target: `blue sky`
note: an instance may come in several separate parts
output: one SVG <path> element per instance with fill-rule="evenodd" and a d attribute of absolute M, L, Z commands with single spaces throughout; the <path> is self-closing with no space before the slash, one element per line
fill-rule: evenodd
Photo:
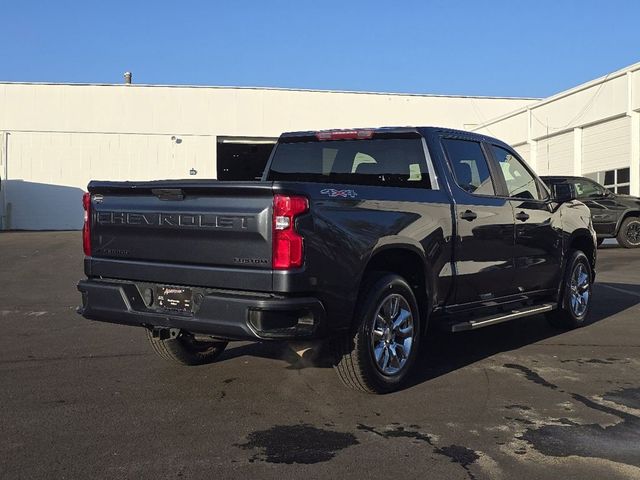
<path fill-rule="evenodd" d="M 133 70 L 135 83 L 228 85 L 474 95 L 544 97 L 640 61 L 640 39 L 638 27 L 640 4 L 638 0 L 434 1 L 378 2 L 300 1 L 162 1 L 148 2 L 102 0 L 33 2 L 32 0 L 2 1 L 0 81 L 102 82 L 119 83 L 125 70 Z"/>

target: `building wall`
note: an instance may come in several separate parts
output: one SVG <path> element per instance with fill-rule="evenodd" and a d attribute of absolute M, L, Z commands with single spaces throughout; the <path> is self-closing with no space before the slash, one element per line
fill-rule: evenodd
<path fill-rule="evenodd" d="M 596 178 L 604 177 L 604 173 L 630 168 L 630 194 L 640 195 L 640 64 L 635 64 L 626 68 L 589 82 L 475 127 L 475 131 L 500 138 L 511 144 L 539 174 L 580 175 Z"/>
<path fill-rule="evenodd" d="M 582 132 L 582 172 L 588 173 L 625 167 L 630 165 L 631 151 L 631 117 L 625 116 L 585 127 Z"/>
<path fill-rule="evenodd" d="M 89 180 L 142 180 L 182 178 L 207 178 L 216 178 L 216 137 L 276 137 L 284 131 L 399 125 L 437 125 L 460 128 L 483 123 L 488 119 L 536 102 L 532 99 L 483 98 L 240 88 L 106 85 L 0 84 L 0 135 L 3 139 L 0 154 L 0 176 L 4 182 L 0 194 L 0 219 L 4 228 L 23 229 L 80 229 L 82 216 L 80 197 Z"/>
<path fill-rule="evenodd" d="M 390 125 L 414 125 L 426 123 L 461 128 L 467 125 L 475 125 L 536 101 L 529 99 L 380 94 L 316 91 L 241 88 L 151 86 L 137 85 L 76 85 L 0 84 L 0 130 L 48 131 L 187 135 L 256 136 L 274 137 L 284 131 L 295 130 L 362 127 Z"/>
<path fill-rule="evenodd" d="M 573 131 L 568 132 L 545 138 L 538 141 L 537 146 L 537 170 L 540 175 L 554 174 L 563 175 L 574 175 L 574 166 L 573 162 L 574 154 L 574 144 Z"/>
<path fill-rule="evenodd" d="M 79 199 L 90 180 L 141 180 L 165 178 L 189 177 L 189 171 L 193 168 L 204 178 L 215 178 L 214 162 L 208 162 L 203 152 L 215 152 L 215 139 L 210 136 L 189 136 L 173 139 L 167 135 L 36 132 L 10 132 L 9 137 L 9 158 L 5 189 L 8 196 L 10 227 L 14 229 L 72 229 L 81 227 Z"/>

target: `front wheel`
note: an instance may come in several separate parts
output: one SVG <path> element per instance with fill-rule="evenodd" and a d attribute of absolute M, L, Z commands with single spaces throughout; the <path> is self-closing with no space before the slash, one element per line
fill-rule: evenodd
<path fill-rule="evenodd" d="M 363 285 L 354 321 L 355 332 L 337 339 L 338 353 L 338 362 L 335 368 L 339 377 L 346 386 L 369 393 L 386 393 L 400 388 L 405 380 L 415 360 L 418 349 L 420 336 L 420 314 L 415 296 L 411 288 L 403 278 L 395 274 L 379 273 L 368 278 Z"/>
<path fill-rule="evenodd" d="M 564 328 L 576 328 L 584 325 L 585 320 L 589 312 L 592 295 L 592 275 L 591 266 L 587 257 L 582 251 L 574 250 L 569 252 L 562 288 L 561 299 L 557 309 L 548 313 L 547 318 L 550 324 L 555 327 Z"/>
<path fill-rule="evenodd" d="M 617 235 L 617 240 L 620 245 L 626 248 L 636 248 L 640 247 L 640 217 L 628 217 L 623 220 Z"/>
<path fill-rule="evenodd" d="M 226 348 L 228 342 L 218 341 L 207 341 L 197 340 L 190 332 L 180 331 L 166 339 L 162 339 L 153 335 L 153 330 L 147 329 L 147 337 L 155 353 L 160 357 L 166 360 L 183 365 L 199 365 L 212 362 L 218 358 Z"/>

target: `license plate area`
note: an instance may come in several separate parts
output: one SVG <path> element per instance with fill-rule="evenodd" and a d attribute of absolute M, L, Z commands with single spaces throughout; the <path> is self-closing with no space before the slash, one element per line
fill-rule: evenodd
<path fill-rule="evenodd" d="M 156 291 L 157 306 L 164 310 L 183 312 L 192 312 L 193 298 L 193 294 L 191 288 L 171 287 L 158 287 Z"/>

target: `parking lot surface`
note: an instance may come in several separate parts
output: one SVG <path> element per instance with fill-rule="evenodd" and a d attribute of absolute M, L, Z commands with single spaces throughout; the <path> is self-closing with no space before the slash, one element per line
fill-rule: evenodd
<path fill-rule="evenodd" d="M 0 478 L 300 478 L 541 479 L 605 479 L 640 478 L 640 252 L 606 245 L 599 250 L 598 273 L 589 325 L 569 332 L 552 329 L 541 315 L 455 336 L 431 331 L 410 386 L 399 393 L 371 397 L 344 389 L 330 367 L 302 365 L 283 344 L 232 344 L 217 364 L 197 367 L 177 367 L 154 356 L 142 329 L 85 321 L 74 312 L 80 298 L 74 286 L 83 273 L 80 232 L 10 232 L 0 234 L 0 384 Z"/>

